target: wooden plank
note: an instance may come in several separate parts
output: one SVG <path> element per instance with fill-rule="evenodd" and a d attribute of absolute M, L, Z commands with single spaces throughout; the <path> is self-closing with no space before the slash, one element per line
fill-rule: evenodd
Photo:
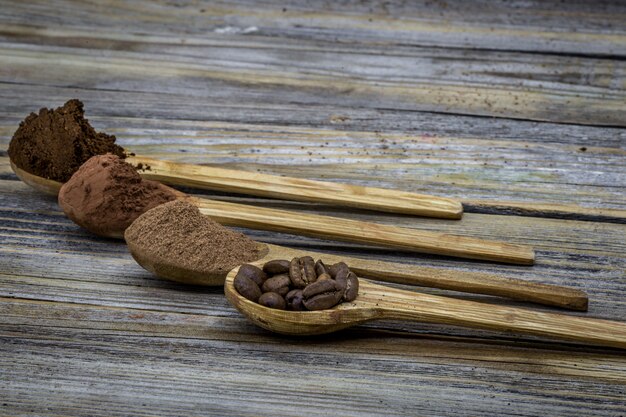
<path fill-rule="evenodd" d="M 458 415 L 458 411 L 508 416 L 530 416 L 539 413 L 593 415 L 601 408 L 605 416 L 619 416 L 625 405 L 623 392 L 626 375 L 626 357 L 620 353 L 604 350 L 584 351 L 562 345 L 542 350 L 541 345 L 520 343 L 505 349 L 483 338 L 467 343 L 448 338 L 424 337 L 418 333 L 408 337 L 366 329 L 350 331 L 346 334 L 312 339 L 277 338 L 253 328 L 241 318 L 168 313 L 0 299 L 0 367 L 12 369 L 11 383 L 0 386 L 4 412 L 41 410 L 44 397 L 47 415 L 98 415 L 106 399 L 106 415 L 124 414 L 130 409 L 149 415 L 173 414 L 202 415 L 299 414 L 305 408 L 310 415 L 379 415 L 383 407 L 386 415 L 405 415 L 415 413 L 447 416 Z"/>
<path fill-rule="evenodd" d="M 272 50 L 252 48 L 231 49 L 211 48 L 202 50 L 203 58 L 195 58 L 200 51 L 192 50 L 185 54 L 177 48 L 172 52 L 163 49 L 142 51 L 141 45 L 127 45 L 131 51 L 106 49 L 106 55 L 99 50 L 60 46 L 31 45 L 26 48 L 10 43 L 0 49 L 0 57 L 8 63 L 0 69 L 0 81 L 22 84 L 27 82 L 45 85 L 75 86 L 77 78 L 83 88 L 143 91 L 167 90 L 171 93 L 209 97 L 216 93 L 241 96 L 247 101 L 263 103 L 283 103 L 296 102 L 303 104 L 337 103 L 343 106 L 452 113 L 586 124 L 624 126 L 621 111 L 626 98 L 624 91 L 624 64 L 620 61 L 607 61 L 584 58 L 559 59 L 516 55 L 503 57 L 459 52 L 429 52 L 395 56 L 374 51 L 360 54 L 357 49 L 348 54 L 344 50 L 307 51 L 300 48 L 284 52 L 277 58 Z M 569 78 L 572 74 L 587 72 L 589 67 L 597 67 L 600 82 L 590 83 Z M 510 66 L 512 60 L 519 67 L 528 68 L 528 74 L 513 73 Z M 32 71 L 33 66 L 41 64 L 49 68 L 45 73 Z"/>
<path fill-rule="evenodd" d="M 621 416 L 625 407 L 626 356 L 621 352 L 439 325 L 381 321 L 320 339 L 278 338 L 251 325 L 228 304 L 219 289 L 188 287 L 156 279 L 133 262 L 123 243 L 92 237 L 61 216 L 55 200 L 35 194 L 11 174 L 5 147 L 21 118 L 40 107 L 58 106 L 72 96 L 86 100 L 87 116 L 97 128 L 117 135 L 123 145 L 153 157 L 283 175 L 400 189 L 462 199 L 468 213 L 460 223 L 344 210 L 329 206 L 216 194 L 220 200 L 349 218 L 537 246 L 538 262 L 532 268 L 463 261 L 263 232 L 249 232 L 253 238 L 277 244 L 461 271 L 491 272 L 538 282 L 567 285 L 590 292 L 590 317 L 624 320 L 626 316 L 626 200 L 624 107 L 626 86 L 625 5 L 615 2 L 468 2 L 288 1 L 179 2 L 147 1 L 106 3 L 53 0 L 4 4 L 0 16 L 0 253 L 0 372 L 9 383 L 0 385 L 0 415 L 297 415 L 386 415 Z M 519 306 L 492 297 L 452 294 L 459 298 Z M 443 290 L 423 289 L 428 294 L 450 294 Z"/>
<path fill-rule="evenodd" d="M 354 97 L 351 105 L 378 102 L 380 107 L 390 107 L 391 103 L 381 103 L 384 97 L 392 95 L 396 106 L 441 111 L 534 118 L 563 121 L 572 120 L 597 108 L 594 123 L 622 124 L 618 114 L 611 116 L 610 100 L 616 100 L 614 111 L 618 111 L 625 98 L 615 92 L 624 89 L 624 70 L 619 61 L 613 61 L 500 53 L 496 54 L 448 51 L 395 47 L 393 54 L 388 47 L 377 43 L 367 46 L 367 38 L 347 48 L 336 42 L 316 42 L 299 39 L 295 42 L 280 42 L 281 55 L 276 54 L 277 45 L 273 37 L 228 37 L 203 34 L 200 39 L 208 39 L 206 43 L 183 39 L 137 35 L 137 21 L 131 32 L 128 25 L 119 26 L 120 20 L 106 23 L 107 30 L 101 32 L 83 28 L 74 21 L 64 22 L 65 29 L 33 29 L 33 16 L 24 26 L 9 18 L 3 34 L 10 49 L 14 54 L 7 57 L 28 67 L 28 55 L 16 54 L 20 44 L 26 42 L 23 54 L 33 49 L 32 43 L 44 43 L 48 53 L 61 46 L 56 55 L 48 55 L 48 59 L 67 61 L 75 58 L 67 49 L 90 53 L 82 47 L 87 41 L 91 50 L 107 50 L 105 62 L 97 64 L 99 68 L 124 66 L 128 59 L 136 56 L 134 65 L 148 64 L 140 72 L 145 76 L 157 67 L 162 74 L 185 76 L 204 76 L 221 83 L 242 84 L 249 88 L 275 88 L 278 82 L 293 89 L 340 91 Z M 145 24 L 146 34 L 154 31 L 153 20 L 160 18 L 167 22 L 166 31 L 173 30 L 167 4 L 150 10 L 155 13 Z M 87 5 L 59 2 L 53 5 L 55 14 L 66 7 L 81 10 L 92 19 L 112 19 L 96 12 Z M 116 6 L 125 13 L 135 14 L 145 5 L 137 2 L 137 8 L 124 5 Z M 216 18 L 226 11 L 218 6 L 215 10 L 205 9 L 202 15 Z M 237 5 L 240 17 L 253 13 L 245 5 Z M 403 11 L 403 17 L 417 12 L 423 21 L 424 10 Z M 565 33 L 573 37 L 579 36 L 579 25 Z M 599 9 L 578 11 L 580 16 L 597 13 Z M 51 11 L 44 6 L 38 9 L 41 18 Z M 177 13 L 199 14 L 197 10 L 182 10 L 178 8 Z M 350 18 L 359 20 L 353 4 Z M 137 84 L 131 73 L 125 84 Z M 193 36 L 194 30 L 187 26 L 185 33 Z M 624 36 L 618 31 L 615 36 L 623 43 Z M 540 14 L 547 11 L 535 6 L 534 11 Z M 511 70 L 510 62 L 516 62 L 516 71 Z M 282 13 L 281 20 L 287 20 L 289 14 Z M 201 65 L 202 71 L 193 66 L 194 62 Z M 612 10 L 614 17 L 620 15 L 620 11 Z M 587 33 L 582 38 L 591 39 L 591 34 Z M 87 58 L 92 61 L 102 54 Z M 118 76 L 116 83 L 125 83 Z M 537 27 L 528 32 L 537 33 Z M 197 93 L 200 89 L 189 86 Z M 275 73 L 279 68 L 278 80 Z M 14 69 L 11 74 L 20 73 Z"/>
<path fill-rule="evenodd" d="M 30 30 L 25 34 L 39 33 L 61 37 L 71 30 L 88 31 L 106 39 L 114 46 L 121 38 L 149 39 L 166 43 L 209 44 L 214 40 L 226 43 L 233 38 L 272 39 L 275 45 L 312 41 L 351 45 L 358 43 L 385 45 L 396 48 L 404 45 L 530 51 L 608 56 L 624 56 L 626 52 L 624 21 L 626 9 L 620 2 L 603 1 L 562 3 L 557 1 L 530 1 L 511 5 L 505 2 L 479 1 L 469 5 L 461 0 L 394 2 L 364 2 L 356 1 L 332 2 L 301 0 L 287 3 L 275 1 L 232 1 L 225 3 L 174 3 L 162 1 L 110 1 L 104 11 L 99 5 L 78 1 L 38 1 L 36 5 L 17 3 L 6 5 L 0 20 L 10 30 L 12 25 L 28 25 Z"/>
<path fill-rule="evenodd" d="M 27 298 L 107 305 L 136 306 L 155 310 L 194 312 L 203 309 L 201 299 L 205 293 L 221 296 L 221 290 L 195 289 L 157 280 L 134 263 L 124 244 L 88 235 L 62 216 L 54 199 L 39 195 L 18 181 L 0 181 L 0 190 L 6 197 L 0 206 L 0 237 L 5 241 L 0 251 L 0 262 L 7 266 L 0 280 L 2 289 L 0 295 Z M 371 213 L 333 210 L 326 214 L 431 231 L 437 231 L 531 245 L 537 249 L 536 266 L 529 267 L 476 262 L 468 263 L 456 259 L 406 253 L 381 249 L 374 250 L 362 245 L 351 245 L 259 231 L 246 231 L 254 239 L 277 244 L 352 256 L 376 257 L 382 260 L 442 268 L 449 271 L 481 271 L 543 283 L 568 286 L 586 291 L 590 298 L 589 316 L 618 320 L 626 316 L 624 271 L 626 266 L 624 233 L 626 225 L 523 217 L 468 214 L 459 222 L 392 215 L 379 216 Z M 279 207 L 315 213 L 319 208 L 299 203 L 281 203 Z M 268 200 L 246 199 L 258 206 L 279 204 Z M 471 299 L 493 299 L 467 295 L 459 295 Z M 445 292 L 428 289 L 430 293 L 440 294 Z M 238 200 L 221 196 L 227 200 Z"/>
<path fill-rule="evenodd" d="M 520 122 L 502 123 L 499 127 L 503 134 L 488 133 L 490 124 L 486 123 L 467 133 L 461 129 L 481 119 L 457 120 L 456 132 L 448 125 L 420 117 L 428 126 L 414 132 L 412 125 L 406 126 L 407 132 L 384 132 L 370 129 L 369 122 L 364 121 L 362 126 L 336 126 L 328 121 L 329 110 L 314 113 L 315 126 L 287 126 L 261 121 L 257 123 L 185 120 L 156 120 L 118 115 L 110 117 L 88 115 L 97 128 L 117 135 L 121 144 L 141 154 L 174 161 L 216 165 L 250 171 L 403 190 L 463 200 L 468 211 L 505 213 L 510 212 L 527 215 L 594 219 L 623 222 L 626 217 L 626 199 L 623 194 L 626 175 L 624 168 L 626 129 L 564 127 L 560 125 L 545 125 L 543 131 L 524 132 L 529 123 Z M 6 146 L 24 112 L 0 118 L 0 148 Z M 7 159 L 0 157 L 0 175 L 13 179 Z M 377 121 L 372 128 L 385 127 L 397 121 L 396 117 L 386 122 Z M 98 113 L 106 104 L 91 100 L 87 105 L 95 104 Z M 143 108 L 143 104 L 123 110 L 126 114 Z M 351 113 L 352 117 L 370 120 L 369 116 Z M 177 110 L 182 118 L 189 107 Z M 323 112 L 327 115 L 326 125 L 322 125 Z M 34 94 L 33 90 L 23 90 L 27 94 Z M 143 95 L 129 97 L 147 99 Z M 264 120 L 264 114 L 255 116 Z"/>
<path fill-rule="evenodd" d="M 345 132 L 343 140 L 350 139 L 349 132 L 368 132 L 380 140 L 385 139 L 387 134 L 412 136 L 414 140 L 437 142 L 446 138 L 477 139 L 524 143 L 534 147 L 543 144 L 570 146 L 573 151 L 583 147 L 603 147 L 624 149 L 626 130 L 618 128 L 573 125 L 409 111 L 347 107 L 329 103 L 301 105 L 295 103 L 275 104 L 267 101 L 261 105 L 229 95 L 221 95 L 208 99 L 191 95 L 180 95 L 165 91 L 113 91 L 56 86 L 0 83 L 2 134 L 10 137 L 19 123 L 26 115 L 43 107 L 61 106 L 69 97 L 80 96 L 86 103 L 87 116 L 97 128 L 117 133 L 121 140 L 140 139 L 147 144 L 151 139 L 163 141 L 169 138 L 188 139 L 187 145 L 193 146 L 192 137 L 201 143 L 216 125 L 235 132 L 229 136 L 216 135 L 210 138 L 224 146 L 232 141 L 240 145 L 243 137 L 234 133 L 238 130 L 248 131 L 255 130 L 258 138 L 269 139 L 265 132 L 270 124 L 288 132 L 299 127 Z M 304 141 L 305 146 L 309 135 L 301 135 L 297 130 L 292 132 L 292 140 Z M 369 153 L 384 149 L 380 143 L 378 147 L 366 146 Z M 394 147 L 392 142 L 387 144 L 388 149 Z M 237 129 L 236 124 L 241 124 L 243 128 Z M 279 159 L 282 153 L 274 152 Z M 366 137 L 359 141 L 369 141 Z"/>

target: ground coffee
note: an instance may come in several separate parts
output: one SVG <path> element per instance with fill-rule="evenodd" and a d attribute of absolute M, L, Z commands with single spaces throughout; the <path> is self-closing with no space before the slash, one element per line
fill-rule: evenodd
<path fill-rule="evenodd" d="M 97 132 L 84 117 L 83 103 L 76 98 L 67 102 L 63 106 L 53 110 L 44 108 L 40 109 L 39 114 L 31 113 L 25 120 L 21 122 L 10 143 L 8 153 L 12 162 L 18 167 L 32 174 L 65 183 L 81 165 L 94 155 L 111 153 L 123 158 L 125 154 L 122 148 L 115 144 L 115 136 Z"/>
<path fill-rule="evenodd" d="M 231 230 L 215 222 L 208 217 L 201 214 L 197 207 L 187 202 L 178 200 L 161 205 L 147 212 L 141 216 L 126 230 L 125 237 L 127 241 L 132 241 L 134 245 L 143 248 L 143 252 L 149 252 L 155 262 L 185 269 L 191 269 L 209 275 L 213 275 L 217 273 L 225 274 L 236 266 L 261 258 L 257 243 L 243 234 Z"/>
<path fill-rule="evenodd" d="M 95 156 L 84 163 L 62 187 L 58 197 L 59 203 L 67 216 L 78 224 L 94 233 L 105 236 L 121 236 L 126 228 L 138 217 L 145 212 L 159 205 L 175 199 L 175 194 L 170 190 L 158 182 L 142 179 L 133 166 L 125 162 L 116 155 L 107 154 Z"/>

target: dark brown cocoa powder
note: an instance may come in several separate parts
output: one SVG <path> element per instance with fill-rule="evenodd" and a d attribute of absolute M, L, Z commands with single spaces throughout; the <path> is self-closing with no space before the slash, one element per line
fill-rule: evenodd
<path fill-rule="evenodd" d="M 159 206 L 148 211 L 135 220 L 125 232 L 126 240 L 149 251 L 151 255 L 159 258 L 159 262 L 185 269 L 191 269 L 209 274 L 220 272 L 226 273 L 236 266 L 257 260 L 261 257 L 257 243 L 243 234 L 229 229 L 202 215 L 196 206 L 184 201 L 177 200 Z"/>
<path fill-rule="evenodd" d="M 115 144 L 115 136 L 96 131 L 84 117 L 83 103 L 76 99 L 67 101 L 62 107 L 54 109 L 41 108 L 39 114 L 31 113 L 25 120 L 21 122 L 10 143 L 8 153 L 11 160 L 16 166 L 34 175 L 61 182 L 67 182 L 83 163 L 93 156 L 111 153 L 124 159 L 125 155 L 123 148 Z"/>

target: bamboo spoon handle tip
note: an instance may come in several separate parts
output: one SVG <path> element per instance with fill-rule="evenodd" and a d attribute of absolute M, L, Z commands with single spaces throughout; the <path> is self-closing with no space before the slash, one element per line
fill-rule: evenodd
<path fill-rule="evenodd" d="M 388 288 L 378 285 L 368 283 L 361 288 L 367 288 L 369 297 L 368 303 L 370 307 L 381 312 L 384 318 L 413 320 L 418 321 L 517 333 L 620 348 L 626 349 L 626 323 L 622 322 L 537 311 L 514 307 L 493 305 L 472 301 L 454 299 L 447 297 L 423 294 Z"/>

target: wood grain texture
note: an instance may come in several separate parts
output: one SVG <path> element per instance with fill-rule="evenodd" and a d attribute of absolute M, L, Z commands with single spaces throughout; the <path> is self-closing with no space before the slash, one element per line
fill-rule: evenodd
<path fill-rule="evenodd" d="M 269 308 L 247 299 L 236 291 L 233 283 L 239 269 L 234 269 L 228 273 L 224 286 L 225 294 L 230 303 L 256 325 L 276 333 L 297 336 L 308 336 L 332 333 L 375 320 L 386 319 L 404 320 L 421 323 L 433 323 L 464 327 L 486 329 L 502 333 L 527 334 L 548 338 L 572 341 L 579 343 L 626 349 L 626 323 L 617 321 L 601 320 L 535 311 L 505 306 L 498 306 L 426 294 L 418 292 L 396 289 L 364 279 L 359 280 L 358 295 L 354 301 L 344 301 L 329 309 L 298 312 Z"/>
<path fill-rule="evenodd" d="M 270 174 L 403 190 L 462 200 L 466 214 L 459 222 L 341 209 L 326 205 L 185 190 L 220 200 L 521 244 L 537 248 L 537 263 L 531 267 L 465 261 L 275 233 L 245 230 L 254 240 L 342 256 L 363 257 L 434 269 L 445 275 L 483 273 L 571 287 L 590 294 L 589 312 L 571 315 L 626 321 L 626 130 L 624 126 L 626 36 L 623 3 L 571 1 L 477 2 L 289 1 L 178 2 L 170 1 L 55 1 L 3 2 L 0 14 L 0 376 L 0 415 L 190 415 L 321 415 L 370 416 L 386 415 L 623 416 L 625 408 L 626 357 L 619 351 L 478 330 L 386 320 L 313 339 L 278 337 L 255 327 L 228 304 L 220 290 L 159 280 L 135 264 L 123 243 L 91 236 L 64 218 L 54 200 L 36 193 L 12 175 L 6 154 L 9 138 L 27 113 L 77 97 L 85 101 L 88 118 L 97 129 L 117 135 L 120 144 L 148 157 Z M 509 306 L 524 304 L 492 297 L 420 287 L 424 293 Z"/>
<path fill-rule="evenodd" d="M 588 295 L 583 291 L 563 286 L 535 283 L 499 275 L 474 272 L 446 271 L 440 269 L 400 263 L 386 262 L 360 257 L 341 256 L 262 243 L 258 242 L 259 258 L 253 262 L 260 265 L 268 261 L 279 259 L 290 260 L 297 257 L 311 256 L 315 259 L 322 259 L 328 265 L 343 262 L 349 265 L 352 271 L 360 277 L 370 278 L 381 281 L 443 289 L 472 294 L 484 294 L 579 311 L 588 311 Z M 160 278 L 191 285 L 223 287 L 227 272 L 223 269 L 199 270 L 193 265 L 182 265 L 176 262 L 177 258 L 169 258 L 156 255 L 150 245 L 143 245 L 130 238 L 125 238 L 128 249 L 135 261 L 145 269 Z"/>
<path fill-rule="evenodd" d="M 279 415 L 292 409 L 284 407 L 284 398 L 297 398 L 311 407 L 313 416 L 336 407 L 328 398 L 343 398 L 342 415 L 376 415 L 387 402 L 392 413 L 408 413 L 417 406 L 427 414 L 458 415 L 455 397 L 464 396 L 463 411 L 469 414 L 487 411 L 532 415 L 541 409 L 563 414 L 578 406 L 581 414 L 594 415 L 600 403 L 609 415 L 618 415 L 624 405 L 622 393 L 626 369 L 623 355 L 611 351 L 589 350 L 486 332 L 395 322 L 382 322 L 325 339 L 304 340 L 279 338 L 257 331 L 229 307 L 220 291 L 178 285 L 155 279 L 133 262 L 123 244 L 93 237 L 79 230 L 60 214 L 54 200 L 37 194 L 18 181 L 2 181 L 8 199 L 3 200 L 0 263 L 20 275 L 1 275 L 2 301 L 2 364 L 11 366 L 12 384 L 1 389 L 9 410 L 39 409 L 42 398 L 73 397 L 73 402 L 46 401 L 50 414 L 89 414 L 94 404 L 105 395 L 109 402 L 108 414 L 123 414 L 125 407 L 154 414 L 175 408 L 191 414 L 242 414 L 266 404 Z M 484 269 L 539 279 L 593 289 L 590 316 L 610 318 L 626 317 L 624 298 L 624 253 L 610 233 L 624 233 L 612 224 L 541 219 L 527 218 L 529 228 L 543 233 L 525 238 L 543 241 L 540 262 L 528 272 L 525 267 L 497 268 L 487 264 L 469 264 L 425 258 L 409 258 L 398 253 L 377 253 L 377 257 L 430 265 L 452 271 L 459 268 Z M 346 253 L 363 254 L 364 248 L 349 247 L 338 248 L 335 244 L 256 233 L 255 237 Z M 470 214 L 462 222 L 469 231 L 488 217 L 493 224 L 498 216 Z M 563 245 L 563 240 L 573 225 L 585 239 Z M 503 225 L 512 218 L 506 215 L 491 227 L 492 233 L 508 234 Z M 293 367 L 315 377 L 291 382 Z M 169 403 L 172 390 L 186 401 Z M 274 388 L 259 391 L 257 380 Z M 363 396 L 378 399 L 368 406 Z M 302 399 L 302 387 L 313 393 Z M 243 405 L 236 399 L 244 394 L 248 399 Z M 167 386 L 152 382 L 156 379 L 168 381 Z M 359 391 L 346 396 L 348 386 Z M 330 351 L 334 352 L 332 365 L 328 363 Z M 37 383 L 43 377 L 49 386 Z"/>
<path fill-rule="evenodd" d="M 446 416 L 474 414 L 492 410 L 508 415 L 536 415 L 542 412 L 566 413 L 575 411 L 582 415 L 596 415 L 600 406 L 604 415 L 617 416 L 622 411 L 626 358 L 618 352 L 562 347 L 554 351 L 549 345 L 521 344 L 506 347 L 485 337 L 469 342 L 432 334 L 403 335 L 381 329 L 362 328 L 323 338 L 306 339 L 280 338 L 257 329 L 238 314 L 220 317 L 194 314 L 159 313 L 147 311 L 60 303 L 30 302 L 2 299 L 0 319 L 3 328 L 0 361 L 3 366 L 13 366 L 11 385 L 0 385 L 5 409 L 27 413 L 40 407 L 42 397 L 47 398 L 47 414 L 124 415 L 131 409 L 144 414 L 233 415 L 264 414 L 287 415 L 300 414 L 304 406 L 311 415 L 320 416 L 335 413 L 352 416 L 365 415 L 405 415 L 419 412 Z M 112 375 L 111 379 L 103 380 L 103 375 Z M 60 401 L 71 396 L 73 401 Z"/>
<path fill-rule="evenodd" d="M 469 5 L 461 0 L 445 1 L 378 2 L 354 0 L 339 2 L 300 0 L 287 3 L 270 0 L 254 1 L 249 0 L 181 3 L 164 1 L 108 2 L 106 9 L 97 4 L 85 4 L 79 1 L 56 1 L 52 3 L 40 0 L 30 4 L 13 4 L 3 13 L 2 20 L 6 25 L 28 24 L 34 28 L 20 31 L 26 37 L 43 33 L 56 34 L 60 27 L 48 25 L 51 20 L 58 22 L 63 29 L 87 30 L 114 45 L 122 37 L 132 35 L 169 44 L 208 44 L 211 36 L 219 39 L 218 46 L 229 36 L 269 37 L 281 44 L 307 41 L 330 42 L 341 45 L 378 44 L 400 47 L 431 46 L 454 48 L 536 52 L 609 56 L 623 56 L 626 52 L 623 21 L 626 14 L 626 8 L 619 2 L 597 1 L 592 4 L 582 1 L 571 2 L 565 7 L 558 1 L 530 1 L 511 5 L 505 1 L 479 1 Z M 130 27 L 141 27 L 141 31 L 129 31 Z M 75 19 L 59 19 L 63 14 Z"/>
<path fill-rule="evenodd" d="M 624 126 L 621 110 L 626 97 L 623 92 L 624 82 L 624 65 L 621 60 L 607 69 L 604 62 L 588 58 L 589 63 L 572 62 L 532 63 L 517 57 L 504 57 L 503 69 L 493 65 L 503 59 L 496 56 L 486 58 L 469 58 L 456 52 L 441 61 L 437 60 L 432 52 L 421 55 L 388 57 L 380 50 L 368 51 L 359 56 L 358 51 L 312 52 L 298 48 L 285 53 L 289 66 L 279 68 L 271 64 L 275 54 L 254 48 L 234 48 L 205 60 L 190 60 L 186 54 L 178 55 L 181 51 L 164 56 L 163 51 L 153 52 L 106 50 L 75 48 L 64 46 L 34 46 L 18 50 L 0 46 L 0 57 L 7 62 L 0 73 L 1 80 L 7 82 L 23 84 L 22 74 L 27 74 L 33 83 L 71 87 L 74 79 L 80 79 L 84 86 L 93 85 L 105 90 L 155 91 L 155 85 L 167 85 L 182 77 L 187 83 L 177 94 L 209 97 L 218 88 L 225 94 L 241 96 L 249 102 L 283 104 L 295 101 L 305 105 L 325 103 L 331 96 L 340 106 L 378 109 L 393 108 L 405 111 L 426 111 L 613 126 Z M 565 74 L 559 74 L 565 67 L 581 73 L 586 65 L 607 73 L 608 83 L 603 86 L 572 85 Z M 519 76 L 510 75 L 510 61 L 521 61 L 516 65 L 532 67 L 525 77 L 548 80 L 520 83 Z M 29 69 L 39 64 L 49 68 L 45 73 L 29 73 Z M 443 63 L 431 73 L 426 73 L 420 68 L 433 66 L 432 61 Z M 211 55 L 220 49 L 206 48 L 205 54 Z M 146 77 L 155 80 L 158 84 L 147 83 Z M 555 71 L 557 80 L 549 81 Z M 308 68 L 312 65 L 318 68 L 313 72 Z M 199 53 L 195 50 L 188 53 L 193 56 Z M 551 67 L 546 75 L 545 67 Z"/>
<path fill-rule="evenodd" d="M 370 210 L 439 218 L 458 219 L 462 218 L 462 206 L 460 202 L 440 197 L 411 193 L 403 191 L 303 179 L 257 173 L 191 164 L 177 163 L 134 155 L 126 159 L 127 162 L 136 166 L 149 167 L 141 172 L 143 177 L 172 185 L 290 200 L 312 202 Z"/>
<path fill-rule="evenodd" d="M 468 37 L 474 29 L 457 21 L 436 29 L 423 21 L 382 16 L 378 25 L 370 15 L 359 16 L 359 6 L 346 16 L 329 11 L 318 13 L 297 8 L 291 13 L 282 11 L 283 7 L 239 4 L 201 6 L 202 12 L 194 7 L 175 7 L 166 2 L 111 3 L 109 15 L 92 6 L 72 1 L 43 4 L 22 23 L 11 14 L 20 14 L 20 5 L 5 15 L 6 26 L 2 33 L 9 42 L 0 44 L 0 56 L 6 63 L 0 71 L 0 81 L 21 84 L 27 79 L 38 85 L 72 87 L 79 78 L 81 87 L 134 92 L 167 91 L 164 87 L 183 77 L 186 82 L 169 88 L 171 93 L 197 97 L 236 96 L 242 101 L 259 105 L 297 103 L 304 105 L 338 104 L 345 107 L 428 111 L 600 125 L 623 126 L 622 108 L 624 101 L 624 61 L 584 57 L 540 56 L 506 52 L 473 52 L 464 50 L 399 46 L 384 37 L 374 40 L 356 26 L 347 36 L 357 38 L 346 44 L 337 40 L 346 29 L 346 21 L 361 21 L 381 35 L 386 32 L 398 42 L 405 32 L 434 30 L 436 38 L 446 32 Z M 605 43 L 605 54 L 621 55 L 625 48 L 622 29 L 618 24 L 615 29 L 597 29 L 567 33 L 574 44 L 584 40 L 600 50 Z M 96 32 L 71 19 L 53 29 L 37 30 L 35 23 L 60 10 L 80 9 L 85 17 L 100 21 L 105 29 Z M 319 24 L 335 31 L 335 39 L 292 37 L 289 26 L 302 27 L 301 18 L 314 28 Z M 510 31 L 510 38 L 544 38 L 549 44 L 556 33 L 543 33 L 535 27 L 527 27 L 520 31 Z M 508 37 L 496 25 L 478 27 L 478 34 L 491 33 L 489 37 Z M 198 21 L 171 19 L 175 9 L 175 16 L 197 16 Z M 123 24 L 131 15 L 139 19 L 132 25 Z M 46 68 L 45 72 L 31 70 L 40 65 Z M 269 21 L 276 26 L 265 29 L 264 24 Z M 157 37 L 153 35 L 157 26 L 162 30 Z M 15 41 L 27 47 L 13 48 Z M 624 11 L 613 10 L 617 19 Z M 116 12 L 126 15 L 121 21 Z"/>
<path fill-rule="evenodd" d="M 392 188 L 451 197 L 461 200 L 470 211 L 519 213 L 542 216 L 564 216 L 626 222 L 626 204 L 622 184 L 626 183 L 623 166 L 626 138 L 624 130 L 546 125 L 546 132 L 539 132 L 537 124 L 496 121 L 498 133 L 488 133 L 489 124 L 479 119 L 457 121 L 457 132 L 433 116 L 416 120 L 376 119 L 374 114 L 360 114 L 359 119 L 373 131 L 358 131 L 333 125 L 310 128 L 278 125 L 257 113 L 258 124 L 191 121 L 162 121 L 118 116 L 102 118 L 87 115 L 98 128 L 118 135 L 120 142 L 130 149 L 162 159 L 201 164 L 211 164 L 257 172 Z M 21 117 L 38 106 L 23 107 L 23 112 L 10 117 L 0 115 L 0 143 L 7 144 Z M 411 134 L 379 133 L 379 128 L 400 129 L 396 123 L 406 128 Z M 9 161 L 0 159 L 0 175 L 10 175 Z M 111 111 L 97 106 L 90 113 Z M 187 107 L 181 109 L 181 117 L 186 117 Z M 243 113 L 245 120 L 253 116 Z M 222 116 L 233 117 L 232 112 Z M 304 123 L 294 119 L 291 123 Z"/>
<path fill-rule="evenodd" d="M 229 226 L 269 230 L 288 233 L 387 247 L 406 251 L 525 265 L 533 265 L 535 258 L 533 247 L 495 241 L 485 240 L 412 229 L 326 216 L 309 215 L 294 213 L 284 210 L 265 209 L 258 207 L 193 198 L 191 202 L 200 208 L 201 213 L 212 217 L 220 223 Z"/>

